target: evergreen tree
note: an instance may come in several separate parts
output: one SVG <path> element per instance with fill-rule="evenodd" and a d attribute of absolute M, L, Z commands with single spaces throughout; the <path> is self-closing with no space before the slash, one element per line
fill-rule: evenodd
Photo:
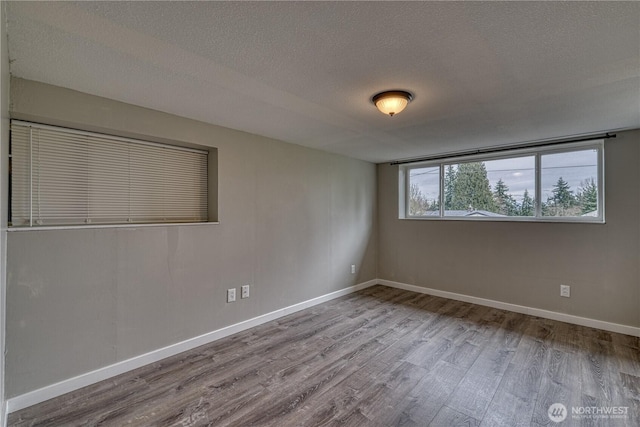
<path fill-rule="evenodd" d="M 486 168 L 483 162 L 459 163 L 453 187 L 453 192 L 451 204 L 451 208 L 455 210 L 485 210 L 495 212 L 496 207 L 491 190 L 487 174 Z"/>
<path fill-rule="evenodd" d="M 513 216 L 518 214 L 517 202 L 509 193 L 509 189 L 502 179 L 500 178 L 495 187 L 494 192 L 494 198 L 497 209 L 497 213 L 509 216 Z"/>
<path fill-rule="evenodd" d="M 445 209 L 452 209 L 452 202 L 453 198 L 454 188 L 456 177 L 456 171 L 452 165 L 448 165 L 446 169 L 444 180 L 444 203 Z"/>
<path fill-rule="evenodd" d="M 534 216 L 535 212 L 534 210 L 535 208 L 534 200 L 530 196 L 527 189 L 525 189 L 522 202 L 520 206 L 520 210 L 519 215 L 522 216 Z"/>
<path fill-rule="evenodd" d="M 577 196 L 577 200 L 580 206 L 580 213 L 585 214 L 598 210 L 598 198 L 597 185 L 592 177 L 585 181 L 581 182 L 581 185 Z"/>
<path fill-rule="evenodd" d="M 565 216 L 567 212 L 575 203 L 575 198 L 568 183 L 560 176 L 557 183 L 553 186 L 552 195 L 547 202 L 550 215 L 555 216 Z"/>
<path fill-rule="evenodd" d="M 574 204 L 574 197 L 569 185 L 561 176 L 558 180 L 554 186 L 552 191 L 553 195 L 552 198 L 556 206 L 559 206 L 564 208 L 568 208 Z"/>
<path fill-rule="evenodd" d="M 541 210 L 542 216 L 551 216 L 551 210 L 549 204 L 551 200 L 550 197 L 547 202 L 541 202 Z"/>

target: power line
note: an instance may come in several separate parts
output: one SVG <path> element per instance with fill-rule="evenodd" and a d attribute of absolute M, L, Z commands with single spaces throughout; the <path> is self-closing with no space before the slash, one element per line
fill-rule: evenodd
<path fill-rule="evenodd" d="M 562 169 L 584 168 L 587 167 L 597 167 L 597 164 L 590 164 L 588 165 L 561 166 L 542 167 L 541 170 Z M 514 169 L 501 169 L 487 170 L 487 173 L 506 172 L 535 171 L 535 168 L 516 168 Z M 410 174 L 410 177 L 412 177 L 430 174 L 439 174 L 439 168 L 437 168 L 432 171 L 423 172 Z"/>

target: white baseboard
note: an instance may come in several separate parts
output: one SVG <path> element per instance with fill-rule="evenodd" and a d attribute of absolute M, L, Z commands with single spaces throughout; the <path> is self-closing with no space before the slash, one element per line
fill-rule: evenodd
<path fill-rule="evenodd" d="M 603 321 L 557 312 L 524 306 L 476 297 L 445 291 L 413 285 L 381 279 L 379 279 L 378 284 L 425 294 L 476 304 L 539 317 L 600 329 L 608 331 L 640 337 L 640 328 L 636 327 Z"/>
<path fill-rule="evenodd" d="M 92 371 L 59 382 L 12 398 L 7 400 L 7 413 L 11 413 L 64 394 L 155 362 L 180 353 L 262 324 L 296 312 L 354 292 L 378 284 L 376 279 L 362 283 L 305 301 L 207 333 L 181 342 Z"/>

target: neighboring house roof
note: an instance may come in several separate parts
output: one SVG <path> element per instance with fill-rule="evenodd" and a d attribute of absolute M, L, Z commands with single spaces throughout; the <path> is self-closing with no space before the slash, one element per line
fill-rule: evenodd
<path fill-rule="evenodd" d="M 500 214 L 484 210 L 474 210 L 470 211 L 464 210 L 445 210 L 444 215 L 446 217 L 507 217 L 507 215 Z M 580 215 L 583 217 L 598 217 L 598 211 L 596 210 Z M 424 216 L 439 216 L 439 211 L 429 211 L 424 214 Z"/>
<path fill-rule="evenodd" d="M 470 211 L 466 210 L 444 210 L 444 217 L 506 217 L 506 215 L 496 213 L 488 211 L 482 210 L 474 210 Z M 425 216 L 439 216 L 439 211 L 430 211 L 425 213 Z"/>
<path fill-rule="evenodd" d="M 488 211 L 482 210 L 474 210 L 472 211 L 445 211 L 445 215 L 454 216 L 465 216 L 469 217 L 470 216 L 477 217 L 481 216 L 484 217 L 505 217 L 506 215 L 496 213 Z M 460 212 L 460 214 L 457 213 Z"/>

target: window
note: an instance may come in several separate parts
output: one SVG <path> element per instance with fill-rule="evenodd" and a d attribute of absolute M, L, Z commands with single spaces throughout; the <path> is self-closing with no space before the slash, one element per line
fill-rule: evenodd
<path fill-rule="evenodd" d="M 405 180 L 401 197 L 401 218 L 423 218 L 523 220 L 603 222 L 603 141 L 589 141 L 588 143 L 568 144 L 560 148 L 534 148 L 515 150 L 499 155 L 477 155 L 402 166 L 400 177 Z"/>
<path fill-rule="evenodd" d="M 436 167 L 411 168 L 409 175 L 410 186 L 409 187 L 409 200 L 408 211 L 410 216 L 435 216 L 439 215 L 440 191 L 440 168 Z"/>
<path fill-rule="evenodd" d="M 551 217 L 569 217 L 586 216 L 599 217 L 598 190 L 598 150 L 594 149 L 584 150 L 541 155 L 541 192 L 542 196 L 541 215 Z"/>
<path fill-rule="evenodd" d="M 445 179 L 444 188 L 446 201 L 444 211 L 444 216 L 501 217 L 530 217 L 534 216 L 533 198 L 535 193 L 535 156 L 525 156 L 512 158 L 451 164 L 447 164 L 445 168 Z"/>
<path fill-rule="evenodd" d="M 11 227 L 26 227 L 99 224 L 204 222 L 208 220 L 208 151 L 154 143 L 25 122 L 11 121 Z"/>

